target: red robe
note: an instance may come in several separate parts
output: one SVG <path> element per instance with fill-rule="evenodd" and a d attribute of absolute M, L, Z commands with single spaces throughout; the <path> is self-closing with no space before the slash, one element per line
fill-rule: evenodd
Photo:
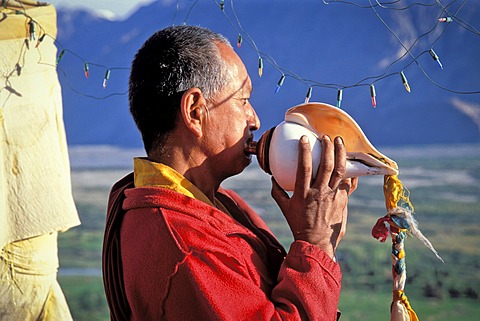
<path fill-rule="evenodd" d="M 221 190 L 216 195 L 234 218 L 205 203 L 168 189 L 153 187 L 133 188 L 132 175 L 118 182 L 112 189 L 109 202 L 103 253 L 103 268 L 105 289 L 113 320 L 300 320 L 336 320 L 341 278 L 340 266 L 316 246 L 300 241 L 292 242 L 288 255 L 262 220 L 239 196 L 231 191 Z"/>

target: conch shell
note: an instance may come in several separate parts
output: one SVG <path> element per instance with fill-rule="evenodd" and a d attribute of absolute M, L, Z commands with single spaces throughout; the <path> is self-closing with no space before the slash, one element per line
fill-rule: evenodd
<path fill-rule="evenodd" d="M 338 136 L 342 137 L 347 151 L 347 167 L 346 178 L 370 175 L 398 175 L 398 167 L 396 162 L 379 152 L 370 142 L 360 127 L 351 116 L 339 108 L 323 103 L 307 103 L 290 108 L 285 115 L 285 121 L 265 132 L 256 145 L 255 152 L 260 166 L 265 172 L 272 174 L 281 187 L 288 191 L 293 191 L 295 183 L 298 151 L 298 142 L 302 135 L 308 135 L 312 151 L 313 165 L 313 176 L 314 178 L 320 161 L 321 149 L 320 139 L 325 135 L 329 135 L 332 139 Z"/>

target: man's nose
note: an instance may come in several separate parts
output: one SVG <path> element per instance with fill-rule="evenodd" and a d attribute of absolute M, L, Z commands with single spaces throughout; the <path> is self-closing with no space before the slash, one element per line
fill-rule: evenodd
<path fill-rule="evenodd" d="M 258 130 L 260 127 L 260 120 L 257 115 L 253 107 L 252 106 L 250 110 L 249 124 L 248 124 L 251 131 Z"/>

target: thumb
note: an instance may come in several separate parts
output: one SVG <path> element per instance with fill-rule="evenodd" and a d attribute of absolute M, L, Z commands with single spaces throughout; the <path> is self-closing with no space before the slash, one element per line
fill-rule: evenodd
<path fill-rule="evenodd" d="M 283 190 L 272 176 L 271 180 L 272 182 L 272 187 L 271 194 L 274 199 L 282 211 L 287 208 L 287 202 L 288 202 L 290 198 L 288 194 Z"/>

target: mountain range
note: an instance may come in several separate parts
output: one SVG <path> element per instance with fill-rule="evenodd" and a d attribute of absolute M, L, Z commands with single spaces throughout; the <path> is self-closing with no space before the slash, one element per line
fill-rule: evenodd
<path fill-rule="evenodd" d="M 342 2 L 311 0 L 297 1 L 279 0 L 275 1 L 261 0 L 226 1 L 220 10 L 221 1 L 164 1 L 154 2 L 140 8 L 128 18 L 121 20 L 111 20 L 93 11 L 58 8 L 58 50 L 66 50 L 57 67 L 62 88 L 65 126 L 69 145 L 114 145 L 128 147 L 141 147 L 140 136 L 128 112 L 128 77 L 131 60 L 142 43 L 155 31 L 171 25 L 189 24 L 205 26 L 225 35 L 247 66 L 254 88 L 251 101 L 263 123 L 256 137 L 281 121 L 287 109 L 304 102 L 308 89 L 312 89 L 310 100 L 337 105 L 337 90 L 343 88 L 341 107 L 355 119 L 374 145 L 401 145 L 480 143 L 480 37 L 475 25 L 480 19 L 480 2 L 470 1 L 463 5 L 454 3 L 442 9 L 433 1 L 394 1 L 380 5 L 375 1 Z M 375 85 L 376 107 L 372 106 L 370 84 Z M 400 75 L 402 70 L 412 91 L 407 92 Z M 286 75 L 283 85 L 274 93 L 282 73 Z M 438 22 L 438 18 L 453 16 L 452 22 Z M 263 75 L 259 75 L 259 56 L 263 63 Z M 237 47 L 239 33 L 243 37 L 241 46 Z M 105 76 L 108 70 L 109 76 L 104 89 Z M 88 65 L 88 79 L 83 71 Z M 432 59 L 435 53 L 439 60 Z"/>

